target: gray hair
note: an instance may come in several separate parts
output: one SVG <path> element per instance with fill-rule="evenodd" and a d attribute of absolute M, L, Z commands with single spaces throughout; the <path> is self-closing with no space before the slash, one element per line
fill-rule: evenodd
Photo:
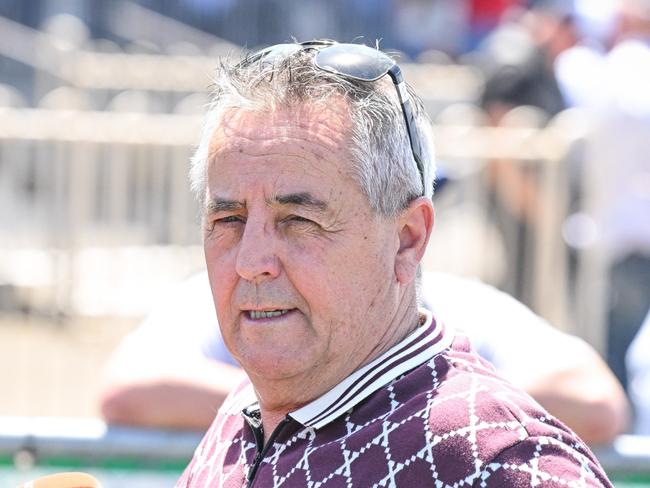
<path fill-rule="evenodd" d="M 417 128 L 421 141 L 424 172 L 424 192 L 422 188 L 422 180 L 413 157 L 402 111 L 395 86 L 387 87 L 389 80 L 381 79 L 375 82 L 358 81 L 322 70 L 313 63 L 314 51 L 304 49 L 280 59 L 274 57 L 273 63 L 262 59 L 248 62 L 247 58 L 236 64 L 223 61 L 217 69 L 212 100 L 205 120 L 200 143 L 192 159 L 190 178 L 192 188 L 201 203 L 205 197 L 207 164 L 211 139 L 223 113 L 231 109 L 239 109 L 257 111 L 279 107 L 291 107 L 304 103 L 325 102 L 332 97 L 342 97 L 347 103 L 351 120 L 351 152 L 353 157 L 351 174 L 368 199 L 371 208 L 378 215 L 391 216 L 406 208 L 413 199 L 423 194 L 432 198 L 435 169 L 431 123 L 418 96 L 408 87 Z"/>

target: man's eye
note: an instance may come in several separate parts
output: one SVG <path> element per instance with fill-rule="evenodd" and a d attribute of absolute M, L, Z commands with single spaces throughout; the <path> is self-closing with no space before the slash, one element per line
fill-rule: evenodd
<path fill-rule="evenodd" d="M 309 224 L 314 224 L 315 226 L 315 222 L 311 220 L 301 216 L 295 215 L 289 215 L 283 219 L 283 222 L 288 223 Z"/>
<path fill-rule="evenodd" d="M 228 225 L 243 223 L 245 221 L 243 217 L 236 215 L 227 216 L 216 218 L 212 221 L 213 226 Z"/>

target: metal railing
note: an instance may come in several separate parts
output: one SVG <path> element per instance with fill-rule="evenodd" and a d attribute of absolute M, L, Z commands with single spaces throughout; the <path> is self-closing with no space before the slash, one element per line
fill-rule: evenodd
<path fill-rule="evenodd" d="M 37 100 L 58 86 L 71 86 L 92 92 L 94 97 L 103 99 L 125 90 L 141 90 L 156 93 L 167 93 L 171 99 L 176 95 L 209 91 L 211 76 L 218 56 L 239 55 L 245 50 L 222 41 L 215 44 L 212 50 L 214 55 L 133 54 L 122 52 L 98 52 L 67 44 L 47 33 L 35 30 L 6 18 L 0 17 L 0 55 L 20 62 L 32 67 L 35 73 L 34 86 Z M 404 63 L 403 71 L 433 113 L 450 103 L 477 99 L 483 85 L 483 78 L 477 69 L 471 67 L 451 64 L 443 65 Z M 116 9 L 118 14 L 124 9 Z M 133 5 L 129 8 L 142 8 Z"/>
<path fill-rule="evenodd" d="M 62 466 L 85 470 L 108 466 L 119 467 L 129 466 L 133 469 L 171 469 L 177 470 L 177 476 L 190 459 L 202 436 L 200 432 L 184 431 L 171 431 L 108 426 L 98 419 L 0 417 L 0 458 L 16 464 L 15 471 L 32 469 L 39 465 Z M 637 475 L 646 477 L 646 482 L 650 482 L 650 437 L 643 436 L 621 435 L 611 445 L 594 449 L 594 454 L 611 477 Z"/>

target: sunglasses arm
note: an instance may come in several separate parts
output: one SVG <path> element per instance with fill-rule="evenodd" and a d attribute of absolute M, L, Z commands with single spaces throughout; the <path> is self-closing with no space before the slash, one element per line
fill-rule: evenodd
<path fill-rule="evenodd" d="M 400 102 L 404 116 L 413 156 L 420 174 L 422 183 L 423 195 L 425 192 L 424 169 L 421 159 L 421 150 L 419 137 L 415 134 L 416 128 L 416 123 L 412 108 L 411 100 L 399 66 L 396 63 L 388 72 L 397 89 Z"/>

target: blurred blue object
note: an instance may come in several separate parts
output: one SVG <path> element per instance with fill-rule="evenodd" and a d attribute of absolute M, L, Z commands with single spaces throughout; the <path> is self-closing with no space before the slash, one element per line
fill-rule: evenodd
<path fill-rule="evenodd" d="M 446 172 L 444 168 L 439 166 L 436 172 L 436 176 L 434 182 L 434 195 L 441 191 L 445 187 L 449 180 Z"/>

